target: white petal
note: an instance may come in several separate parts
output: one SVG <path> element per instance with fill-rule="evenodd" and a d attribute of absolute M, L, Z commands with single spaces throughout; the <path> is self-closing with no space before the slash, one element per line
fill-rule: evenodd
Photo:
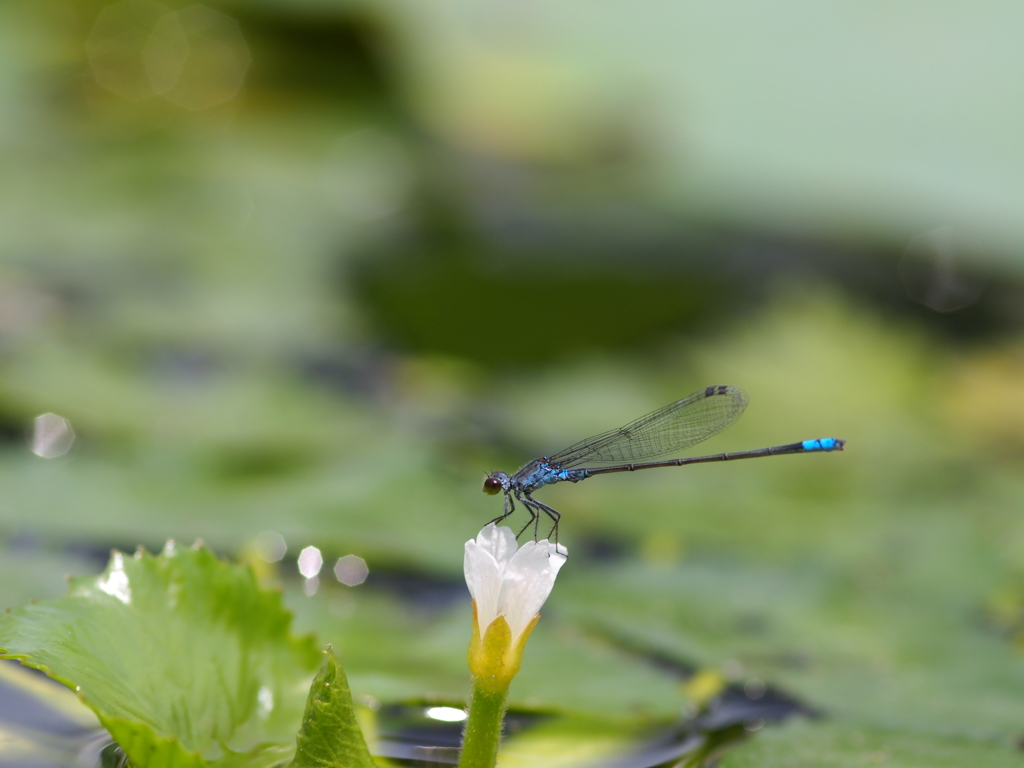
<path fill-rule="evenodd" d="M 556 577 L 560 569 L 565 564 L 568 554 L 567 549 L 563 544 L 556 545 L 545 539 L 538 542 L 542 546 L 547 545 L 550 557 L 550 564 L 553 569 L 553 578 Z"/>
<path fill-rule="evenodd" d="M 465 543 L 464 568 L 465 578 L 471 595 L 476 603 L 479 629 L 482 637 L 485 630 L 498 615 L 498 608 L 500 593 L 503 581 L 501 570 L 493 555 L 476 541 L 471 539 Z"/>
<path fill-rule="evenodd" d="M 503 572 L 517 550 L 518 546 L 515 535 L 509 527 L 505 526 L 498 527 L 494 523 L 490 523 L 479 532 L 476 540 L 477 544 L 487 550 L 494 558 Z"/>
<path fill-rule="evenodd" d="M 504 581 L 499 599 L 499 610 L 510 624 L 513 644 L 539 611 L 552 590 L 556 575 L 565 558 L 559 554 L 551 556 L 549 544 L 545 542 L 527 542 L 514 556 L 506 569 Z"/>

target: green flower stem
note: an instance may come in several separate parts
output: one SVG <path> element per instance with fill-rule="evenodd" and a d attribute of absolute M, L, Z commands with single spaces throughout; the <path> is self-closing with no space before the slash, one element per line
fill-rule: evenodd
<path fill-rule="evenodd" d="M 500 744 L 508 689 L 507 685 L 498 690 L 482 685 L 478 678 L 474 678 L 473 690 L 458 768 L 494 768 Z"/>

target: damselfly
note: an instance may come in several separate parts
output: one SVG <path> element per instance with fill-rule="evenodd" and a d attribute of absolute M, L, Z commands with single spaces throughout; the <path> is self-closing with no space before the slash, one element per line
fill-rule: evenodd
<path fill-rule="evenodd" d="M 532 498 L 533 493 L 544 486 L 565 481 L 574 483 L 601 474 L 787 454 L 843 450 L 844 439 L 823 438 L 747 451 L 648 462 L 644 460 L 680 451 L 697 444 L 722 431 L 741 415 L 749 400 L 748 394 L 738 387 L 715 384 L 661 408 L 622 427 L 579 441 L 556 454 L 535 459 L 521 468 L 511 477 L 500 471 L 493 471 L 483 482 L 483 491 L 490 495 L 504 494 L 504 513 L 491 522 L 501 522 L 516 510 L 513 498 L 524 506 L 532 517 L 517 535 L 534 526 L 534 538 L 538 538 L 540 514 L 545 513 L 553 523 L 549 537 L 557 538 L 560 512 Z M 612 466 L 583 466 L 603 464 Z"/>

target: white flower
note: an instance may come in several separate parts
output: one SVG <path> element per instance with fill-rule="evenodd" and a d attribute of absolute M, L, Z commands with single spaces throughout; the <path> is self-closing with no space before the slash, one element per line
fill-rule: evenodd
<path fill-rule="evenodd" d="M 505 668 L 509 678 L 517 671 L 523 645 L 552 589 L 558 571 L 566 561 L 567 550 L 546 540 L 528 542 L 519 548 L 512 530 L 490 523 L 480 532 L 476 539 L 467 541 L 465 547 L 464 568 L 467 584 L 474 601 L 476 624 L 470 651 L 470 665 L 476 675 L 487 666 L 491 670 L 496 662 Z M 499 641 L 497 635 L 508 635 Z M 505 621 L 495 624 L 500 617 Z"/>

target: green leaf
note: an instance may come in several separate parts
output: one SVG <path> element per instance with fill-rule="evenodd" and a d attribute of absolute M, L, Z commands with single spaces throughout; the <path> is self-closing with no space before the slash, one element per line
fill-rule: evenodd
<path fill-rule="evenodd" d="M 0 617 L 0 654 L 41 670 L 71 687 L 94 712 L 136 766 L 271 765 L 288 760 L 301 719 L 303 696 L 318 659 L 312 637 L 296 639 L 290 635 L 291 615 L 282 606 L 280 593 L 259 588 L 251 569 L 223 562 L 205 547 L 180 552 L 171 542 L 159 557 L 141 551 L 131 558 L 115 552 L 104 574 L 73 580 L 65 597 L 19 608 Z"/>
<path fill-rule="evenodd" d="M 295 768 L 373 768 L 374 764 L 356 718 L 349 686 L 345 675 L 330 646 L 325 652 L 326 661 L 310 687 L 303 723 L 298 735 L 296 756 L 292 764 Z"/>
<path fill-rule="evenodd" d="M 1020 765 L 1020 753 L 1009 744 L 982 735 L 949 729 L 941 731 L 902 731 L 871 724 L 855 724 L 845 721 L 794 721 L 783 726 L 766 728 L 753 739 L 729 752 L 722 761 L 722 768 L 759 768 L 763 766 L 776 766 L 780 768 L 838 768 L 879 765 L 895 768 L 1007 768 Z"/>

